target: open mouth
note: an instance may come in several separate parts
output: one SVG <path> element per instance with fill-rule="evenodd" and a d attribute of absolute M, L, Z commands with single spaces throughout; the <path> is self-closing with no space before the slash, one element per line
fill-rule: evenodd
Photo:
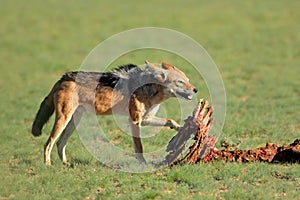
<path fill-rule="evenodd" d="M 183 98 L 187 100 L 192 100 L 193 96 L 192 94 L 184 93 L 180 92 L 176 92 L 176 96 L 182 97 Z"/>

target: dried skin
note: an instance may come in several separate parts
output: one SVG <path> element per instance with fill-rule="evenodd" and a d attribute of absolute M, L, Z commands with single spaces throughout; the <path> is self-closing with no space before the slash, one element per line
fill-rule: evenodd
<path fill-rule="evenodd" d="M 277 146 L 276 144 L 268 143 L 263 147 L 258 148 L 249 150 L 227 150 L 229 149 L 218 150 L 216 149 L 212 151 L 205 157 L 203 159 L 204 162 L 208 162 L 217 160 L 232 161 L 242 162 L 261 161 L 272 163 L 279 163 L 290 162 L 294 163 L 296 162 L 300 163 L 300 140 L 298 139 L 292 143 L 286 146 Z"/>
<path fill-rule="evenodd" d="M 212 119 L 211 117 L 212 113 L 212 109 L 207 101 L 200 99 L 199 103 L 193 113 L 193 116 L 188 117 L 185 121 L 184 126 L 180 128 L 177 134 L 172 138 L 167 147 L 168 154 L 165 159 L 167 163 L 172 165 L 181 163 L 186 161 L 189 163 L 194 163 L 194 160 L 197 160 L 200 155 L 204 155 L 208 148 L 207 144 L 210 144 L 207 140 L 212 137 L 207 137 L 210 128 L 212 123 Z M 181 154 L 185 148 L 187 141 L 190 139 L 191 135 L 195 135 L 194 138 L 195 142 L 190 148 L 190 152 L 182 159 L 177 159 Z"/>
<path fill-rule="evenodd" d="M 300 139 L 297 139 L 289 145 L 285 146 L 279 146 L 268 142 L 265 147 L 260 147 L 255 149 L 245 150 L 232 149 L 227 148 L 220 150 L 215 148 L 216 140 L 217 140 L 216 136 L 212 136 L 208 135 L 212 124 L 212 116 L 213 110 L 209 105 L 207 101 L 200 99 L 200 100 L 192 115 L 186 119 L 183 127 L 179 129 L 178 133 L 172 138 L 167 147 L 168 154 L 165 159 L 168 164 L 173 165 L 185 163 L 193 164 L 201 161 L 208 162 L 219 160 L 230 161 L 243 162 L 260 161 L 272 163 L 296 162 L 300 164 Z M 194 142 L 189 148 L 189 152 L 181 158 L 179 158 L 185 148 L 187 142 L 190 138 L 194 134 Z"/>

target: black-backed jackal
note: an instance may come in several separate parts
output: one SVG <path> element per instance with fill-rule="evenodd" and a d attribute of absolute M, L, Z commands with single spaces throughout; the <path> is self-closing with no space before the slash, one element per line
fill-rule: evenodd
<path fill-rule="evenodd" d="M 38 112 L 32 126 L 32 133 L 35 137 L 41 135 L 42 127 L 48 120 L 55 110 L 55 120 L 51 134 L 44 147 L 44 161 L 47 165 L 51 165 L 50 154 L 55 143 L 57 144 L 58 152 L 60 158 L 64 163 L 68 164 L 65 152 L 66 144 L 68 139 L 71 135 L 79 122 L 84 111 L 90 110 L 98 115 L 115 114 L 124 114 L 128 116 L 131 127 L 135 154 L 136 158 L 141 162 L 145 162 L 140 135 L 140 126 L 167 126 L 178 131 L 179 125 L 173 119 L 155 117 L 160 103 L 171 97 L 181 97 L 190 101 L 197 90 L 194 86 L 190 84 L 189 80 L 184 73 L 175 67 L 165 62 L 160 67 L 147 61 L 145 69 L 141 69 L 135 65 L 131 64 L 120 67 L 111 72 L 69 72 L 64 74 L 56 83 L 48 95 L 41 104 Z"/>

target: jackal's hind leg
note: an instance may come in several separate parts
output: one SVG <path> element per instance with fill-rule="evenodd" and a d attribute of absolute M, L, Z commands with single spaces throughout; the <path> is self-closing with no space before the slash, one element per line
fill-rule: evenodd
<path fill-rule="evenodd" d="M 70 97 L 64 93 L 62 94 L 65 94 L 60 96 L 59 93 L 54 101 L 57 102 L 55 106 L 55 121 L 52 130 L 51 134 L 48 139 L 44 147 L 44 161 L 46 165 L 51 165 L 51 157 L 50 157 L 52 149 L 54 145 L 58 138 L 59 138 L 71 119 L 74 112 L 77 106 L 78 105 L 74 105 L 74 102 L 70 102 Z"/>
<path fill-rule="evenodd" d="M 60 136 L 63 131 L 71 119 L 72 115 L 70 114 L 66 116 L 56 116 L 55 122 L 50 136 L 44 146 L 44 161 L 46 165 L 51 165 L 51 157 L 50 157 L 52 149 L 55 143 Z"/>
<path fill-rule="evenodd" d="M 57 143 L 57 146 L 59 157 L 63 162 L 64 164 L 69 165 L 71 164 L 67 161 L 65 150 L 66 148 L 67 141 L 74 131 L 80 120 L 84 111 L 85 110 L 81 107 L 78 107 L 74 113 L 71 119 L 63 132 L 60 137 Z"/>

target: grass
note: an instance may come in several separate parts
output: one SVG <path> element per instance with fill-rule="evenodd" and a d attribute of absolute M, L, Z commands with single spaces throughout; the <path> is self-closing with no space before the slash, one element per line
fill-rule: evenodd
<path fill-rule="evenodd" d="M 53 166 L 47 167 L 42 163 L 43 145 L 51 128 L 51 123 L 47 124 L 41 137 L 33 138 L 30 133 L 30 127 L 40 102 L 51 88 L 54 82 L 66 71 L 79 69 L 81 63 L 90 51 L 99 43 L 112 35 L 131 28 L 149 26 L 171 28 L 189 35 L 205 47 L 218 66 L 225 84 L 227 96 L 227 116 L 221 139 L 225 138 L 233 141 L 242 140 L 240 148 L 254 148 L 269 142 L 280 144 L 287 144 L 299 137 L 300 83 L 300 52 L 299 1 L 253 1 L 245 2 L 233 0 L 224 2 L 216 1 L 203 2 L 197 1 L 132 1 L 125 3 L 114 1 L 70 1 L 2 0 L 0 10 L 0 54 L 1 58 L 0 91 L 0 148 L 0 199 L 7 199 L 134 199 L 299 199 L 300 185 L 300 174 L 299 165 L 291 164 L 277 165 L 262 163 L 253 163 L 243 164 L 218 162 L 206 164 L 177 166 L 171 169 L 165 168 L 151 173 L 135 174 L 116 171 L 101 164 L 85 149 L 77 134 L 73 135 L 68 146 L 67 153 L 74 166 L 70 168 L 61 164 L 56 155 L 56 150 L 52 152 Z M 190 76 L 192 82 L 203 90 L 197 96 L 209 98 L 205 84 L 190 69 L 187 62 L 181 58 L 165 52 L 145 50 L 130 53 L 119 58 L 113 64 L 132 62 L 139 64 L 146 59 L 155 62 L 166 60 L 179 66 Z M 130 151 L 132 147 L 129 138 L 116 129 L 110 117 L 98 119 L 110 131 L 109 138 Z M 164 145 L 175 133 L 164 129 L 162 134 L 145 142 L 145 149 L 151 150 Z M 164 106 L 173 117 L 179 120 L 176 110 L 172 109 L 177 101 L 171 101 Z"/>

